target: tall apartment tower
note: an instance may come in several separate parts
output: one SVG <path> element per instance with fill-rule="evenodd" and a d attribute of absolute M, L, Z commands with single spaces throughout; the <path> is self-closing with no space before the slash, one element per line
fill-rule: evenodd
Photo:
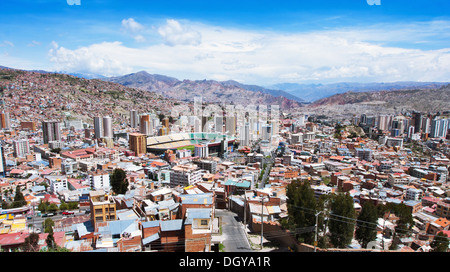
<path fill-rule="evenodd" d="M 129 136 L 129 149 L 135 152 L 136 156 L 147 153 L 146 152 L 146 144 L 147 139 L 146 135 L 139 133 L 130 133 Z"/>
<path fill-rule="evenodd" d="M 139 129 L 140 133 L 145 134 L 143 135 L 149 136 L 153 135 L 153 123 L 150 118 L 150 115 L 146 114 L 140 116 L 139 125 Z"/>
<path fill-rule="evenodd" d="M 94 137 L 95 139 L 99 139 L 103 137 L 103 125 L 102 118 L 98 116 L 96 117 L 94 117 Z"/>
<path fill-rule="evenodd" d="M 3 129 L 9 129 L 11 128 L 10 113 L 8 112 L 3 111 L 0 113 L 0 117 L 1 127 Z"/>
<path fill-rule="evenodd" d="M 5 177 L 6 167 L 6 159 L 4 155 L 4 148 L 1 144 L 0 146 L 0 177 Z"/>
<path fill-rule="evenodd" d="M 244 126 L 241 129 L 242 133 L 241 134 L 241 145 L 244 146 L 250 146 L 250 140 L 251 142 L 250 135 L 250 125 L 247 121 Z"/>
<path fill-rule="evenodd" d="M 223 116 L 217 116 L 213 117 L 215 118 L 215 132 L 218 133 L 223 133 Z"/>
<path fill-rule="evenodd" d="M 104 117 L 103 118 L 103 137 L 108 138 L 113 138 L 112 120 L 110 116 L 106 116 Z"/>
<path fill-rule="evenodd" d="M 136 110 L 130 110 L 130 118 L 131 128 L 137 128 L 139 124 L 139 120 L 138 113 Z"/>
<path fill-rule="evenodd" d="M 47 144 L 52 141 L 59 141 L 61 140 L 60 123 L 57 121 L 43 121 L 42 124 L 43 138 L 44 144 Z"/>
<path fill-rule="evenodd" d="M 236 133 L 236 117 L 234 116 L 226 116 L 225 119 L 225 131 L 228 133 L 225 133 L 229 136 L 234 136 Z"/>
<path fill-rule="evenodd" d="M 13 148 L 15 157 L 24 157 L 28 154 L 30 153 L 29 139 L 20 139 L 18 140 L 14 140 L 13 143 Z"/>

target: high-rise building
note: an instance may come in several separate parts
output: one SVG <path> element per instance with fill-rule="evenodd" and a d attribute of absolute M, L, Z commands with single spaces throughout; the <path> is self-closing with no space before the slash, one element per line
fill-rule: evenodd
<path fill-rule="evenodd" d="M 241 141 L 241 145 L 244 146 L 250 146 L 250 125 L 247 121 L 244 126 L 240 129 L 242 130 L 240 139 Z"/>
<path fill-rule="evenodd" d="M 422 128 L 422 120 L 423 114 L 419 112 L 413 112 L 412 115 L 412 124 L 414 127 L 416 133 L 421 132 Z"/>
<path fill-rule="evenodd" d="M 129 149 L 135 152 L 136 156 L 139 156 L 146 153 L 147 138 L 145 134 L 139 133 L 130 133 L 129 136 Z"/>
<path fill-rule="evenodd" d="M 1 128 L 4 129 L 9 129 L 11 128 L 10 113 L 8 112 L 2 111 L 0 114 Z"/>
<path fill-rule="evenodd" d="M 47 144 L 52 141 L 61 141 L 60 123 L 57 121 L 43 121 L 42 124 L 43 138 L 44 144 Z"/>
<path fill-rule="evenodd" d="M 94 117 L 94 137 L 95 139 L 99 139 L 103 137 L 103 125 L 102 118 L 98 116 L 96 117 Z"/>
<path fill-rule="evenodd" d="M 13 143 L 13 148 L 15 157 L 24 157 L 28 154 L 30 153 L 29 140 L 27 139 L 21 139 L 17 140 L 14 140 Z"/>
<path fill-rule="evenodd" d="M 130 110 L 130 118 L 131 128 L 137 128 L 139 124 L 138 113 L 136 110 Z"/>
<path fill-rule="evenodd" d="M 146 114 L 140 116 L 139 127 L 139 132 L 147 136 L 152 136 L 153 134 L 153 123 L 150 119 L 150 115 Z"/>
<path fill-rule="evenodd" d="M 215 118 L 215 132 L 218 133 L 223 133 L 223 116 L 217 116 L 213 117 Z"/>
<path fill-rule="evenodd" d="M 449 126 L 449 119 L 435 119 L 437 118 L 433 119 L 431 123 L 430 138 L 444 138 L 446 137 Z"/>
<path fill-rule="evenodd" d="M 112 120 L 110 116 L 106 116 L 104 117 L 103 118 L 103 137 L 108 138 L 113 138 Z"/>
<path fill-rule="evenodd" d="M 270 142 L 272 135 L 272 126 L 267 124 L 262 126 L 262 140 L 269 140 Z"/>
<path fill-rule="evenodd" d="M 4 148 L 1 144 L 0 147 L 0 175 L 1 177 L 5 177 L 6 167 L 6 159 L 4 155 Z"/>
<path fill-rule="evenodd" d="M 415 130 L 415 127 L 413 126 L 409 126 L 408 131 L 408 138 L 411 139 L 414 134 Z"/>
<path fill-rule="evenodd" d="M 225 133 L 229 136 L 234 136 L 236 133 L 236 117 L 232 116 L 226 116 L 225 119 L 225 129 L 227 133 Z"/>
<path fill-rule="evenodd" d="M 197 157 L 203 158 L 208 157 L 208 146 L 206 145 L 201 144 L 197 144 L 195 145 L 194 146 L 194 156 Z"/>

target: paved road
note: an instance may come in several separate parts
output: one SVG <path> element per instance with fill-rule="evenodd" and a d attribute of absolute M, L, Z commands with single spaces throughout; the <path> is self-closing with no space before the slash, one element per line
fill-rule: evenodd
<path fill-rule="evenodd" d="M 216 217 L 221 217 L 222 234 L 224 239 L 223 243 L 225 252 L 251 252 L 252 250 L 248 241 L 244 228 L 243 224 L 237 220 L 237 214 L 226 210 L 222 210 L 216 209 Z"/>

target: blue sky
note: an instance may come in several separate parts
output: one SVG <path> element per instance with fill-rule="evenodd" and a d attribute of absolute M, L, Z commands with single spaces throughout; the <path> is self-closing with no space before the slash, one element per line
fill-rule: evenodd
<path fill-rule="evenodd" d="M 132 1 L 80 0 L 80 5 L 69 5 L 67 0 L 16 0 L 0 2 L 0 65 L 16 68 L 89 73 L 111 76 L 146 70 L 150 73 L 164 74 L 182 79 L 209 79 L 224 80 L 233 79 L 244 83 L 266 85 L 284 82 L 308 83 L 354 81 L 365 82 L 382 81 L 387 82 L 407 80 L 422 81 L 450 81 L 450 2 L 435 0 L 413 0 L 409 1 L 381 0 L 381 5 L 369 5 L 366 0 L 252 1 L 241 0 L 217 1 L 184 0 L 180 1 Z"/>

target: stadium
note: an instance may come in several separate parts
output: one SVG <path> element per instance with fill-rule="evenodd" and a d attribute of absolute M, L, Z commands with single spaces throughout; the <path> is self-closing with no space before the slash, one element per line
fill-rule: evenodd
<path fill-rule="evenodd" d="M 179 133 L 162 136 L 147 137 L 147 151 L 156 154 L 162 154 L 168 150 L 186 149 L 193 148 L 194 146 L 199 144 L 206 145 L 208 149 L 208 154 L 211 156 L 222 156 L 223 153 L 228 152 L 232 152 L 233 150 L 234 142 L 237 140 L 233 137 L 219 133 L 213 133 L 200 132 L 196 133 Z"/>

